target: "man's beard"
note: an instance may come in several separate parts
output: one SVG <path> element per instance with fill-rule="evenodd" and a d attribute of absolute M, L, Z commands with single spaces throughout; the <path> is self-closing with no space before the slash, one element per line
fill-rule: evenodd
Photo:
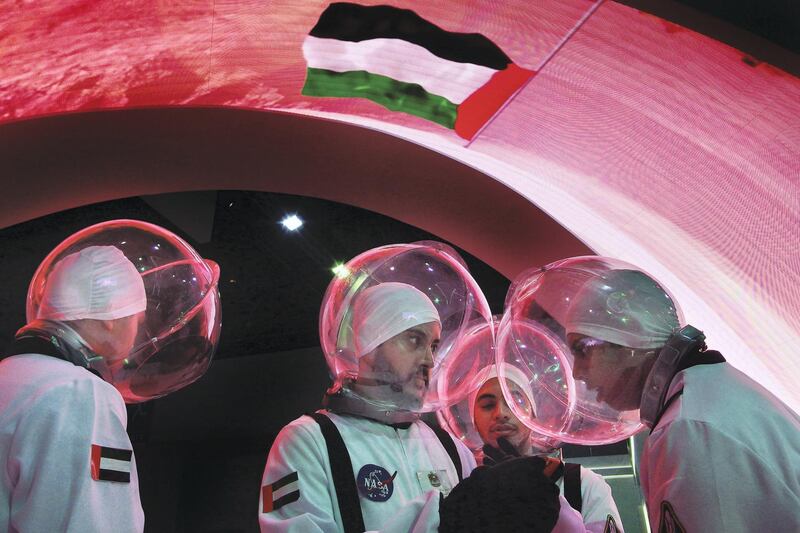
<path fill-rule="evenodd" d="M 394 368 L 388 360 L 380 354 L 376 354 L 371 378 L 375 386 L 383 390 L 376 391 L 380 399 L 393 403 L 398 409 L 417 409 L 422 405 L 424 397 L 429 385 L 429 369 L 425 367 L 418 367 L 409 371 L 402 375 Z M 419 377 L 424 383 L 421 391 L 415 382 Z"/>

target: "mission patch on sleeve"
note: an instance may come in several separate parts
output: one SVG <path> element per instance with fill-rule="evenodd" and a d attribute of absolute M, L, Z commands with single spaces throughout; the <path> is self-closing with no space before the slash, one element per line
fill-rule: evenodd
<path fill-rule="evenodd" d="M 129 483 L 130 481 L 132 450 L 120 449 L 102 446 L 95 444 L 91 444 L 91 476 L 94 481 L 107 481 Z"/>
<path fill-rule="evenodd" d="M 293 472 L 270 484 L 262 487 L 262 494 L 263 506 L 262 513 L 268 513 L 279 509 L 283 506 L 299 499 L 300 495 L 298 476 L 297 472 Z"/>

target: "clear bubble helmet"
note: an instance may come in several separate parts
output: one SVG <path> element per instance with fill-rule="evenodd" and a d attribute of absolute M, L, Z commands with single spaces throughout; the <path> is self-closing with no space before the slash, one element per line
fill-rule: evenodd
<path fill-rule="evenodd" d="M 387 245 L 364 252 L 341 267 L 329 285 L 323 300 L 320 313 L 320 342 L 334 382 L 332 390 L 344 389 L 352 393 L 354 383 L 373 382 L 372 393 L 361 398 L 385 411 L 429 412 L 438 409 L 451 399 L 440 396 L 438 384 L 441 369 L 462 339 L 470 324 L 479 322 L 490 323 L 491 313 L 484 295 L 459 258 L 448 253 L 448 247 L 433 246 L 429 243 Z M 441 328 L 440 340 L 426 384 L 419 398 L 407 397 L 398 389 L 408 377 L 370 371 L 366 376 L 360 360 L 376 349 L 375 342 L 384 341 L 406 329 L 398 318 L 408 319 L 409 324 L 434 321 L 436 314 Z M 397 300 L 399 306 L 408 305 L 417 297 L 427 299 L 417 303 L 415 308 L 394 309 L 394 316 L 388 319 L 373 317 L 369 335 L 374 342 L 364 341 L 364 318 L 358 316 L 362 301 L 380 285 L 393 283 L 408 296 Z M 414 315 L 422 312 L 423 319 Z M 383 310 L 387 317 L 392 313 Z M 400 284 L 407 286 L 404 292 Z"/>
<path fill-rule="evenodd" d="M 207 371 L 218 343 L 221 325 L 220 302 L 218 290 L 219 268 L 215 262 L 202 259 L 193 248 L 173 233 L 156 225 L 134 220 L 113 220 L 88 227 L 67 238 L 49 254 L 39 266 L 29 286 L 26 309 L 28 323 L 19 333 L 36 329 L 69 339 L 77 356 L 73 362 L 90 368 L 117 388 L 127 403 L 136 403 L 164 396 L 195 381 Z M 104 339 L 88 341 L 89 335 L 75 333 L 87 322 L 115 324 Z"/>
<path fill-rule="evenodd" d="M 681 311 L 668 291 L 637 267 L 618 260 L 593 256 L 566 259 L 524 272 L 514 281 L 506 297 L 504 318 L 497 332 L 498 360 L 522 371 L 533 381 L 532 386 L 537 392 L 537 405 L 548 405 L 547 411 L 540 410 L 536 418 L 511 405 L 516 416 L 532 430 L 565 442 L 588 445 L 606 444 L 620 441 L 644 429 L 640 415 L 640 405 L 645 382 L 660 350 L 683 322 Z M 544 326 L 551 341 L 545 349 L 535 341 L 525 323 L 531 321 Z"/>
<path fill-rule="evenodd" d="M 540 413 L 541 409 L 536 401 L 537 395 L 531 386 L 533 380 L 518 370 L 507 366 L 498 367 L 495 349 L 495 332 L 500 326 L 500 317 L 494 317 L 492 326 L 482 323 L 475 325 L 468 331 L 455 354 L 449 358 L 447 368 L 443 369 L 439 386 L 447 392 L 440 392 L 440 396 L 447 396 L 455 400 L 437 413 L 439 424 L 477 453 L 485 444 L 476 423 L 475 413 L 479 399 L 478 393 L 489 380 L 497 379 L 502 386 L 505 379 L 508 392 L 503 393 L 504 398 L 511 398 L 512 402 L 506 400 L 506 404 L 516 403 L 519 409 L 528 412 Z M 517 434 L 508 436 L 518 448 L 528 450 L 532 453 L 548 453 L 559 446 L 559 442 L 554 439 L 537 434 L 523 426 L 517 428 Z M 544 346 L 552 341 L 551 336 L 538 324 L 527 321 L 527 326 L 533 330 L 532 335 L 539 335 Z M 528 442 L 515 442 L 521 438 Z"/>

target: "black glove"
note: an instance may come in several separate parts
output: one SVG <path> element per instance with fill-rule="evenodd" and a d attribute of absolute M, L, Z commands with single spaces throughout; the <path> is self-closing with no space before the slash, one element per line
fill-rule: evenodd
<path fill-rule="evenodd" d="M 488 444 L 485 444 L 482 449 L 484 454 L 483 465 L 488 466 L 493 466 L 504 461 L 519 457 L 520 457 L 520 453 L 517 450 L 508 440 L 501 436 L 497 441 L 499 448 L 496 448 Z"/>
<path fill-rule="evenodd" d="M 523 457 L 505 460 L 491 467 L 482 466 L 475 469 L 470 476 L 457 485 L 440 504 L 440 533 L 503 532 L 526 533 L 550 532 L 557 522 L 560 510 L 558 486 L 542 473 L 546 461 L 538 457 Z"/>

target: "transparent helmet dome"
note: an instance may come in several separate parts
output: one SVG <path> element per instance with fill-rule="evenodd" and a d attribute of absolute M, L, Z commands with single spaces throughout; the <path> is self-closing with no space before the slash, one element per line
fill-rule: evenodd
<path fill-rule="evenodd" d="M 671 295 L 652 278 L 636 267 L 621 261 L 602 257 L 588 256 L 567 259 L 525 272 L 514 281 L 507 294 L 505 315 L 497 333 L 498 363 L 502 362 L 527 376 L 538 395 L 536 417 L 513 405 L 515 413 L 525 425 L 537 432 L 561 441 L 587 445 L 597 445 L 618 442 L 643 429 L 639 411 L 644 383 L 660 349 L 683 321 L 681 313 Z M 505 390 L 511 381 L 501 378 Z M 535 332 L 530 323 L 538 324 Z"/>
<path fill-rule="evenodd" d="M 517 403 L 521 409 L 532 409 L 535 404 L 536 395 L 530 386 L 530 382 L 512 369 L 498 367 L 495 349 L 495 332 L 500 324 L 500 317 L 494 317 L 492 325 L 481 323 L 474 325 L 466 334 L 457 353 L 449 359 L 447 367 L 442 373 L 440 397 L 448 397 L 452 400 L 436 414 L 440 425 L 478 454 L 485 443 L 497 447 L 496 438 L 501 435 L 511 442 L 519 451 L 528 454 L 548 453 L 558 447 L 560 443 L 554 439 L 536 433 L 519 421 L 510 409 L 511 402 Z M 503 393 L 501 379 L 509 380 L 509 401 Z"/>
<path fill-rule="evenodd" d="M 218 288 L 219 268 L 214 262 L 202 259 L 193 248 L 173 233 L 156 225 L 134 220 L 113 220 L 88 227 L 67 238 L 48 255 L 38 268 L 29 286 L 26 309 L 28 323 L 22 331 L 35 328 L 59 332 L 72 340 L 77 353 L 84 354 L 81 361 L 72 361 L 93 369 L 118 389 L 127 403 L 136 403 L 164 396 L 193 382 L 207 371 L 218 344 L 221 322 Z"/>
<path fill-rule="evenodd" d="M 469 325 L 477 322 L 490 323 L 491 314 L 484 295 L 459 258 L 448 251 L 448 247 L 433 246 L 429 243 L 387 245 L 366 251 L 342 266 L 328 287 L 320 310 L 320 340 L 336 389 L 343 389 L 380 409 L 421 413 L 439 409 L 449 398 L 440 397 L 438 384 L 441 369 L 462 340 Z"/>

